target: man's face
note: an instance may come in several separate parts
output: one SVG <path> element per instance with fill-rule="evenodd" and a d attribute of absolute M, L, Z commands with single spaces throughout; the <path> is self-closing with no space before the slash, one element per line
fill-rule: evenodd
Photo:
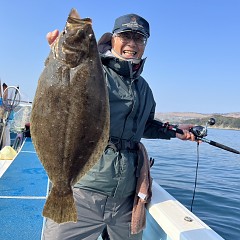
<path fill-rule="evenodd" d="M 121 58 L 122 55 L 123 59 L 141 59 L 142 56 L 144 52 L 147 40 L 147 38 L 142 35 L 138 33 L 129 32 L 125 31 L 127 32 L 117 33 L 119 34 L 114 34 L 112 38 L 112 48 L 114 49 L 113 53 L 114 55 L 114 51 L 121 56 L 116 55 L 116 57 Z"/>

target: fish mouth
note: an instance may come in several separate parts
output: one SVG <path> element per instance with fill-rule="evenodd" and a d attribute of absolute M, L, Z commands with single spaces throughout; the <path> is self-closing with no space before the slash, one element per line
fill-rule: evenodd
<path fill-rule="evenodd" d="M 80 44 L 75 44 L 73 45 L 72 43 L 72 45 L 68 43 L 65 41 L 64 43 L 63 41 L 62 47 L 62 51 L 68 54 L 75 54 L 81 49 Z"/>

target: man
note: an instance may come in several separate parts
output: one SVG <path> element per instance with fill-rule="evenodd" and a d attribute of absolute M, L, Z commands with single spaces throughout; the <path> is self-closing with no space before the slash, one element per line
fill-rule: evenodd
<path fill-rule="evenodd" d="M 112 33 L 105 33 L 100 39 L 98 44 L 109 93 L 110 111 L 110 132 L 109 143 L 99 161 L 74 187 L 74 195 L 78 211 L 78 223 L 71 223 L 57 224 L 47 218 L 43 235 L 43 239 L 47 240 L 54 239 L 77 239 L 96 240 L 106 226 L 110 239 L 115 240 L 142 239 L 142 232 L 132 235 L 130 227 L 132 210 L 137 178 L 136 176 L 138 166 L 137 147 L 142 137 L 156 139 L 156 138 L 169 139 L 176 136 L 183 140 L 194 140 L 194 136 L 188 131 L 192 125 L 179 126 L 183 129 L 184 134 L 180 135 L 168 129 L 163 127 L 161 122 L 154 120 L 155 108 L 155 103 L 152 92 L 147 83 L 140 75 L 143 69 L 145 59 L 142 58 L 150 33 L 148 22 L 143 18 L 135 14 L 127 14 L 116 19 Z M 47 34 L 47 38 L 50 46 L 58 35 L 58 29 Z"/>

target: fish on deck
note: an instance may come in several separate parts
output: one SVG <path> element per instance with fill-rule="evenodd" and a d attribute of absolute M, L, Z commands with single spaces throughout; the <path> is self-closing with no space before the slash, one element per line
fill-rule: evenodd
<path fill-rule="evenodd" d="M 31 114 L 31 135 L 37 154 L 47 173 L 52 183 L 52 188 L 44 206 L 43 212 L 43 216 L 50 218 L 58 223 L 73 221 L 77 222 L 77 213 L 72 191 L 72 187 L 100 158 L 107 144 L 109 136 L 109 127 L 110 123 L 108 94 L 106 84 L 94 34 L 91 19 L 81 19 L 75 9 L 72 9 L 68 17 L 64 30 L 52 45 L 50 53 L 45 63 L 44 69 L 39 79 Z"/>

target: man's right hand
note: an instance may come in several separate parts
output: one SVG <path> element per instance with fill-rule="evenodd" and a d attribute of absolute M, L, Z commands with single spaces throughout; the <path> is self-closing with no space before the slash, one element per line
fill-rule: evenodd
<path fill-rule="evenodd" d="M 55 41 L 59 34 L 59 29 L 58 31 L 57 29 L 53 31 L 48 33 L 46 36 L 46 38 L 50 46 L 51 46 L 54 41 Z"/>

